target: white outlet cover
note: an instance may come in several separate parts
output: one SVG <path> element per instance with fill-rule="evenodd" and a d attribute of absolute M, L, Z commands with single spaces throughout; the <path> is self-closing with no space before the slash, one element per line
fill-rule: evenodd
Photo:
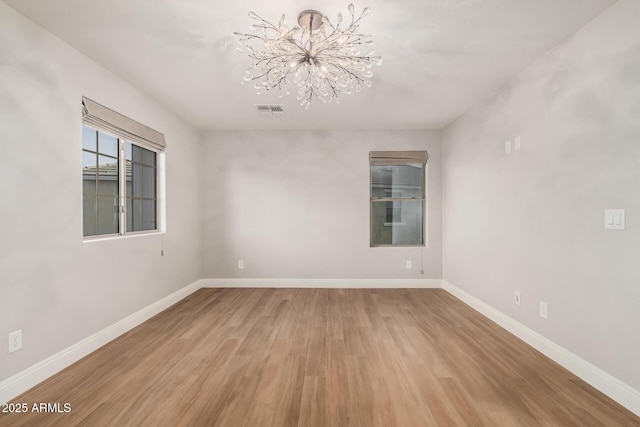
<path fill-rule="evenodd" d="M 238 260 L 238 269 L 244 269 L 244 260 Z"/>
<path fill-rule="evenodd" d="M 412 269 L 412 262 L 411 260 L 407 260 L 405 266 L 407 270 Z"/>
<path fill-rule="evenodd" d="M 22 330 L 18 330 L 18 331 L 11 332 L 8 337 L 8 353 L 11 353 L 21 349 L 22 347 Z"/>
<path fill-rule="evenodd" d="M 520 292 L 515 291 L 517 292 L 514 293 L 514 301 L 516 305 L 521 305 L 521 299 Z"/>
<path fill-rule="evenodd" d="M 505 152 L 506 154 L 510 154 L 511 152 L 511 140 L 508 140 L 504 143 L 505 147 Z"/>
<path fill-rule="evenodd" d="M 546 302 L 542 302 L 541 300 L 540 305 L 540 317 L 547 319 L 548 317 L 548 306 Z"/>

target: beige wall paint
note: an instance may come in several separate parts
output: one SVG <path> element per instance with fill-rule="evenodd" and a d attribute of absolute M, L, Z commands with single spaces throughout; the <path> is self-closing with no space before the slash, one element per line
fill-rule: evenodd
<path fill-rule="evenodd" d="M 23 330 L 23 349 L 15 353 L 0 352 L 0 381 L 70 346 L 155 302 L 201 277 L 198 175 L 197 166 L 200 147 L 199 134 L 191 127 L 128 84 L 101 67 L 0 2 L 0 179 L 0 342 L 5 349 L 7 333 L 19 329 Z M 167 233 L 83 244 L 81 160 L 81 99 L 84 95 L 165 133 L 169 147 L 166 153 L 166 213 Z M 159 256 L 163 245 L 165 257 Z"/>
<path fill-rule="evenodd" d="M 441 278 L 441 176 L 440 136 L 438 131 L 342 131 L 338 132 L 302 131 L 268 131 L 264 132 L 213 132 L 206 135 L 201 164 L 203 179 L 204 276 L 208 278 L 437 278 Z M 368 152 L 374 150 L 428 150 L 427 179 L 428 248 L 369 248 L 369 173 Z M 239 270 L 236 263 L 240 259 L 245 261 L 245 270 Z M 405 260 L 412 260 L 413 270 L 405 270 Z M 422 265 L 425 275 L 419 274 Z"/>
<path fill-rule="evenodd" d="M 444 242 L 443 278 L 635 388 L 640 390 L 640 341 L 638 333 L 640 308 L 640 107 L 640 1 L 628 0 L 617 3 L 580 31 L 519 74 L 494 95 L 443 130 Z M 626 208 L 627 228 L 624 232 L 604 230 L 604 209 Z M 504 142 L 520 135 L 523 149 L 505 155 Z M 548 321 L 538 317 L 539 300 L 548 302 Z M 522 306 L 513 303 L 515 290 L 521 292 Z"/>

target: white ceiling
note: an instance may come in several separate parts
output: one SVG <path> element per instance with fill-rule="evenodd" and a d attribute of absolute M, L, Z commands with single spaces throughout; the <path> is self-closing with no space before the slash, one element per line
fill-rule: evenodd
<path fill-rule="evenodd" d="M 365 18 L 360 30 L 374 35 L 376 53 L 383 57 L 382 67 L 374 67 L 373 86 L 358 93 L 342 96 L 340 105 L 315 103 L 307 111 L 301 108 L 293 95 L 280 99 L 276 93 L 256 95 L 252 85 L 240 85 L 250 60 L 237 51 L 232 31 L 246 31 L 251 23 L 248 12 L 252 10 L 273 23 L 284 13 L 292 25 L 301 9 L 318 9 L 334 21 L 339 11 L 346 15 L 349 0 L 273 0 L 267 1 L 231 0 L 3 0 L 8 4 L 105 67 L 127 80 L 201 130 L 224 129 L 428 129 L 441 128 L 462 114 L 522 69 L 583 26 L 616 0 L 370 0 L 355 4 L 357 12 L 370 5 L 372 13 Z M 257 103 L 279 103 L 284 105 L 285 115 L 281 117 L 261 117 L 253 108 Z"/>

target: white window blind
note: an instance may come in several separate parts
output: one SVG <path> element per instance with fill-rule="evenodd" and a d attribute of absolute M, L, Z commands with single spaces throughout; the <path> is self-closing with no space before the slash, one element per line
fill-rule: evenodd
<path fill-rule="evenodd" d="M 426 164 L 428 157 L 427 151 L 371 151 L 369 154 L 370 165 L 396 165 L 419 164 Z"/>
<path fill-rule="evenodd" d="M 167 145 L 163 134 L 130 118 L 112 110 L 88 98 L 82 97 L 83 111 L 83 122 L 98 129 L 105 131 L 122 139 L 130 141 L 157 152 L 163 152 Z"/>

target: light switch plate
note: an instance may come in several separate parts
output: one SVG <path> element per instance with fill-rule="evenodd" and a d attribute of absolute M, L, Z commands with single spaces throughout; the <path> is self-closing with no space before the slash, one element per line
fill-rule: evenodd
<path fill-rule="evenodd" d="M 520 137 L 516 137 L 514 140 L 514 150 L 520 150 L 521 146 L 521 139 Z"/>
<path fill-rule="evenodd" d="M 625 209 L 606 209 L 605 212 L 604 221 L 605 229 L 616 230 L 625 230 Z"/>
<path fill-rule="evenodd" d="M 507 140 L 504 144 L 505 144 L 505 152 L 506 154 L 510 154 L 512 149 L 511 140 Z"/>

